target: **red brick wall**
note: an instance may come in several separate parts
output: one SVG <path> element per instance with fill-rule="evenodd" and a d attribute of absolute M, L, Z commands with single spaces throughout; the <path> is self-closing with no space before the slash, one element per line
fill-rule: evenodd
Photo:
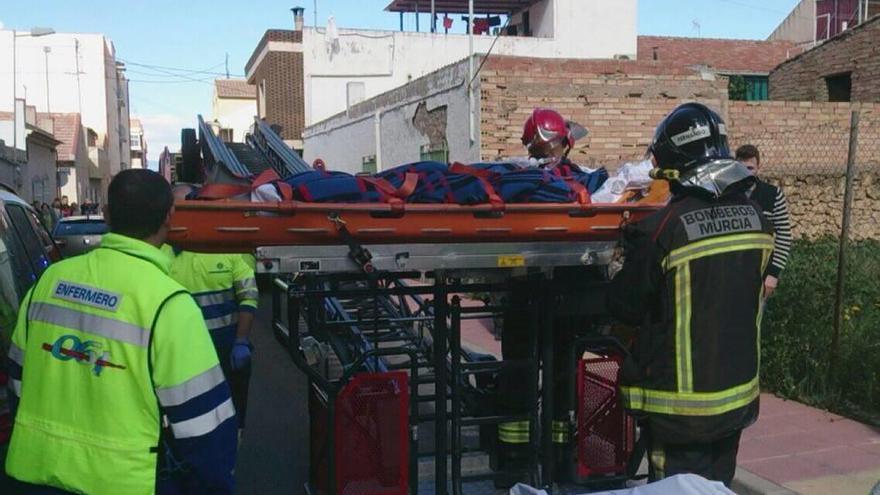
<path fill-rule="evenodd" d="M 281 137 L 286 140 L 301 140 L 305 118 L 303 54 L 299 52 L 283 52 L 269 51 L 255 68 L 253 78 L 249 82 L 257 86 L 257 109 L 262 107 L 259 87 L 264 79 L 266 86 L 265 118 L 268 123 L 281 126 Z M 265 34 L 248 63 L 248 67 L 255 63 L 257 58 L 269 41 L 276 41 L 302 43 L 302 31 L 269 30 Z"/>
<path fill-rule="evenodd" d="M 770 98 L 774 100 L 805 101 L 829 101 L 825 77 L 851 71 L 852 87 L 851 101 L 870 102 L 880 102 L 880 53 L 877 49 L 877 43 L 880 38 L 880 16 L 862 25 L 852 29 L 834 39 L 779 66 L 770 74 Z"/>
<path fill-rule="evenodd" d="M 575 148 L 571 156 L 577 163 L 615 165 L 624 161 L 641 159 L 652 137 L 657 122 L 673 108 L 684 101 L 697 99 L 719 109 L 727 97 L 727 79 L 704 80 L 698 72 L 684 67 L 669 66 L 661 63 L 637 61 L 527 59 L 510 57 L 493 57 L 487 61 L 480 75 L 481 113 L 481 153 L 483 159 L 526 155 L 520 140 L 523 124 L 535 107 L 553 107 L 567 118 L 587 126 L 592 134 Z"/>

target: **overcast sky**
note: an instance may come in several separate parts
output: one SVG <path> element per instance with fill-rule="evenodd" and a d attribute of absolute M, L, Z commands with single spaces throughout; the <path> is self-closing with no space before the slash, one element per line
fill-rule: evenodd
<path fill-rule="evenodd" d="M 60 32 L 97 32 L 106 34 L 115 44 L 118 58 L 128 63 L 128 75 L 131 80 L 131 114 L 141 119 L 145 128 L 150 160 L 154 164 L 165 144 L 175 151 L 178 147 L 181 127 L 194 126 L 197 113 L 209 116 L 211 112 L 212 80 L 224 73 L 227 52 L 231 76 L 243 76 L 244 66 L 264 31 L 269 28 L 291 28 L 293 23 L 289 8 L 297 4 L 306 6 L 306 23 L 312 24 L 314 0 L 259 0 L 252 2 L 224 0 L 31 0 L 7 5 L 0 13 L 0 21 L 6 28 L 27 29 L 33 26 L 49 26 Z M 639 0 L 639 34 L 697 36 L 696 22 L 703 37 L 764 39 L 799 1 L 795 0 Z M 319 24 L 325 24 L 328 16 L 333 15 L 339 27 L 399 29 L 399 16 L 382 11 L 390 0 L 317 0 Z M 414 29 L 414 16 L 408 15 L 406 29 Z M 428 25 L 428 15 L 420 19 L 423 31 Z"/>

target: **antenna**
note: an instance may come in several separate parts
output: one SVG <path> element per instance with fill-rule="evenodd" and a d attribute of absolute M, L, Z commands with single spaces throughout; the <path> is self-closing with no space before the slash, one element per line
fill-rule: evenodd
<path fill-rule="evenodd" d="M 228 52 L 226 52 L 225 57 L 225 67 L 226 79 L 228 79 L 230 78 L 229 69 L 229 57 Z"/>
<path fill-rule="evenodd" d="M 693 29 L 697 32 L 697 37 L 701 39 L 701 24 L 699 20 L 698 19 L 694 19 L 693 21 L 692 19 L 692 25 Z"/>

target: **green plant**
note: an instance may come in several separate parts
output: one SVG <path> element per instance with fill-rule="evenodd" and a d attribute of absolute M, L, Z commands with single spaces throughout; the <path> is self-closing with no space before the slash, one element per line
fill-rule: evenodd
<path fill-rule="evenodd" d="M 802 241 L 796 242 L 779 288 L 767 305 L 762 327 L 762 387 L 783 396 L 829 409 L 880 425 L 880 243 L 875 241 L 853 242 L 847 246 L 847 263 L 842 322 L 836 369 L 829 374 L 837 266 L 838 240 L 822 239 L 814 242 Z"/>
<path fill-rule="evenodd" d="M 746 80 L 743 76 L 735 75 L 729 77 L 728 93 L 729 99 L 733 101 L 743 101 L 747 99 L 748 88 Z"/>

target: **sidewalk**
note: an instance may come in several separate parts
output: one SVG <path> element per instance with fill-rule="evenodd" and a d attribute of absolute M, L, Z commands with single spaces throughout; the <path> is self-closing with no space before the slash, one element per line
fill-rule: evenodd
<path fill-rule="evenodd" d="M 768 394 L 761 394 L 761 413 L 758 422 L 743 432 L 738 458 L 739 466 L 733 488 L 739 495 L 868 495 L 873 487 L 880 479 L 880 430 L 851 420 L 792 401 L 787 401 Z M 501 357 L 501 344 L 490 334 L 491 320 L 468 320 L 462 322 L 462 341 L 469 349 Z M 463 305 L 468 306 L 481 304 L 465 299 Z"/>
<path fill-rule="evenodd" d="M 738 493 L 780 493 L 854 495 L 867 495 L 880 478 L 880 430 L 851 420 L 792 401 L 787 401 L 768 394 L 761 394 L 761 414 L 757 423 L 744 431 L 738 458 L 739 465 L 746 473 L 738 474 L 739 489 L 733 488 Z"/>

